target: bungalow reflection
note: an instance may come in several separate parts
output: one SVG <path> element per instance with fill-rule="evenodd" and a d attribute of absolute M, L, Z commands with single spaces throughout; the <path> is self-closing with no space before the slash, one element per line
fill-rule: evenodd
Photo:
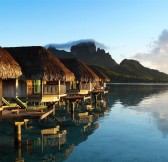
<path fill-rule="evenodd" d="M 34 154 L 37 153 L 40 155 L 41 153 L 41 158 L 45 161 L 51 161 L 49 160 L 58 161 L 62 161 L 68 158 L 69 155 L 73 152 L 74 148 L 82 142 L 86 140 L 87 140 L 88 136 L 92 134 L 94 131 L 94 130 L 98 128 L 98 123 L 81 123 L 83 124 L 78 124 L 71 126 L 66 127 L 66 132 L 65 130 L 61 132 L 63 133 L 50 134 L 56 132 L 49 132 L 49 134 L 47 134 L 47 129 L 45 133 L 41 138 L 33 138 L 34 142 L 30 142 L 27 148 L 26 160 L 28 158 L 34 159 L 35 158 L 36 158 Z M 44 131 L 43 129 L 41 132 Z M 65 126 L 62 127 L 65 128 Z"/>
<path fill-rule="evenodd" d="M 7 155 L 9 149 L 11 150 L 10 157 L 4 156 L 0 156 L 0 160 L 2 161 L 6 160 L 11 161 L 44 161 L 48 162 L 49 161 L 63 161 L 68 158 L 75 148 L 78 145 L 82 142 L 88 139 L 88 136 L 92 134 L 100 125 L 96 122 L 100 117 L 105 115 L 105 111 L 107 111 L 106 102 L 104 99 L 98 101 L 95 109 L 95 104 L 93 100 L 89 99 L 90 100 L 75 102 L 74 107 L 74 112 L 70 111 L 67 111 L 66 107 L 66 103 L 64 100 L 55 106 L 56 112 L 55 110 L 55 115 L 51 115 L 44 119 L 39 121 L 39 120 L 32 119 L 26 120 L 26 124 L 22 126 L 22 145 L 19 147 L 14 147 L 13 130 L 12 124 L 14 121 L 13 119 L 9 119 L 5 121 L 1 119 L 1 125 L 8 128 L 8 131 L 3 135 L 4 139 L 8 138 L 13 140 L 6 145 L 5 141 L 0 141 L 0 154 Z M 1 126 L 0 131 L 1 135 L 4 132 Z M 5 150 L 1 148 L 5 145 Z M 72 118 L 72 113 L 73 114 L 73 121 Z"/>

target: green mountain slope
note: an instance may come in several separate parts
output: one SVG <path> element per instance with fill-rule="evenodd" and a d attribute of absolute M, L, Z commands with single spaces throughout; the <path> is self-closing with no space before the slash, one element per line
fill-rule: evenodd
<path fill-rule="evenodd" d="M 124 76 L 126 81 L 131 81 L 148 82 L 167 82 L 168 80 L 168 75 L 164 73 L 157 71 L 159 70 L 150 69 L 141 65 L 138 61 L 134 60 L 132 60 L 124 59 L 120 64 L 119 66 L 113 69 L 114 71 L 122 76 Z"/>

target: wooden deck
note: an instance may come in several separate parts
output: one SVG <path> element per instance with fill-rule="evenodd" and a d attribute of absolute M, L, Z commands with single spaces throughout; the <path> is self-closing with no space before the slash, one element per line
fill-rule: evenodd
<path fill-rule="evenodd" d="M 70 101 L 81 100 L 85 101 L 86 100 L 91 98 L 91 96 L 89 95 L 68 95 L 64 97 L 63 98 L 63 99 L 70 100 Z"/>
<path fill-rule="evenodd" d="M 104 90 L 102 89 L 96 89 L 92 91 L 92 94 L 104 93 Z"/>
<path fill-rule="evenodd" d="M 25 111 L 24 109 L 20 109 L 8 110 L 6 109 L 1 111 L 2 114 L 0 115 L 0 119 L 43 119 L 45 118 L 52 113 L 53 113 L 53 109 L 49 110 L 45 111 L 47 112 L 35 111 Z"/>

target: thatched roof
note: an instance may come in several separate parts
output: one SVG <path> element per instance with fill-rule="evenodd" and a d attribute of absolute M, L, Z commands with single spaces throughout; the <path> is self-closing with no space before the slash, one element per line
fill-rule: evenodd
<path fill-rule="evenodd" d="M 40 80 L 41 79 L 49 81 L 55 81 L 59 80 L 64 81 L 72 81 L 76 78 L 74 78 L 74 74 L 68 69 L 52 54 L 49 51 L 42 47 L 38 46 L 35 46 L 31 47 L 19 47 L 5 48 L 13 57 L 18 63 L 21 67 L 23 74 L 21 78 L 22 79 Z"/>
<path fill-rule="evenodd" d="M 22 74 L 20 66 L 18 64 L 9 53 L 2 48 L 0 46 L 0 78 L 4 79 L 7 78 L 17 78 Z"/>
<path fill-rule="evenodd" d="M 99 78 L 88 66 L 78 59 L 73 58 L 71 59 L 60 59 L 61 62 L 69 69 L 74 73 L 76 80 L 87 81 L 98 81 L 99 79 Z"/>
<path fill-rule="evenodd" d="M 99 77 L 100 79 L 106 82 L 109 82 L 110 80 L 110 78 L 104 73 L 106 70 L 106 69 L 99 66 L 93 65 L 88 65 Z"/>

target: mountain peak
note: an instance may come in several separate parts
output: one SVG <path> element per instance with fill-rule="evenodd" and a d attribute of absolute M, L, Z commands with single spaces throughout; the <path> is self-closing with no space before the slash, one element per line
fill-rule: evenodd
<path fill-rule="evenodd" d="M 142 67 L 142 66 L 139 62 L 139 61 L 131 59 L 125 59 L 119 64 L 122 66 L 123 66 L 127 65 L 128 67 L 128 65 L 132 67 Z"/>
<path fill-rule="evenodd" d="M 97 65 L 109 68 L 111 68 L 116 65 L 117 65 L 117 64 L 114 59 L 113 60 L 111 56 L 108 52 L 107 54 L 104 49 L 97 48 L 96 50 L 96 46 L 95 43 L 90 41 L 91 42 L 88 42 L 80 43 L 71 47 L 71 53 L 75 56 L 80 59 L 87 64 L 92 65 Z"/>

